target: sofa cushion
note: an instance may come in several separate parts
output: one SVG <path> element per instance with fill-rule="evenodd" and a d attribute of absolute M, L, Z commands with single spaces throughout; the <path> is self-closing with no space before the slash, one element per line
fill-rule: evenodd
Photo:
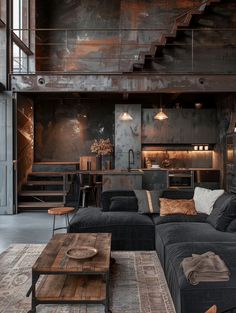
<path fill-rule="evenodd" d="M 154 225 L 152 219 L 147 215 L 141 215 L 136 212 L 103 212 L 98 208 L 94 208 L 83 208 L 78 211 L 71 220 L 68 232 L 76 233 L 107 232 L 112 233 L 112 250 L 154 250 Z"/>
<path fill-rule="evenodd" d="M 111 201 L 109 210 L 110 212 L 115 211 L 123 211 L 128 212 L 126 211 L 133 212 L 137 212 L 138 210 L 137 198 L 136 197 L 128 196 L 116 196 L 111 198 Z"/>
<path fill-rule="evenodd" d="M 205 222 L 208 215 L 207 215 L 203 213 L 199 213 L 196 215 L 192 215 L 176 214 L 164 216 L 157 215 L 153 215 L 152 218 L 155 225 L 164 224 L 164 223 L 181 222 L 189 222 L 187 223 L 194 222 Z"/>
<path fill-rule="evenodd" d="M 226 232 L 236 232 L 236 219 L 235 219 L 231 221 L 228 226 L 226 230 Z"/>
<path fill-rule="evenodd" d="M 188 243 L 178 243 L 170 245 L 166 248 L 165 273 L 174 304 L 176 309 L 176 313 L 196 313 L 205 312 L 211 305 L 216 304 L 220 312 L 235 306 L 236 282 L 236 242 L 200 242 L 202 243 L 194 242 Z M 208 251 L 212 251 L 223 259 L 230 271 L 230 280 L 225 282 L 208 282 L 200 283 L 195 286 L 191 285 L 187 280 L 180 265 L 183 259 L 192 255 L 193 254 L 202 254 Z"/>
<path fill-rule="evenodd" d="M 228 217 L 230 209 L 229 207 L 230 203 L 235 196 L 226 192 L 218 198 L 214 204 L 212 212 L 211 212 L 206 221 L 209 223 L 218 230 L 223 231 L 225 231 L 231 220 L 231 219 L 232 218 Z M 235 218 L 236 216 L 236 206 L 235 208 Z M 232 215 L 232 211 L 230 214 Z"/>
<path fill-rule="evenodd" d="M 150 214 L 159 213 L 160 211 L 159 196 L 160 198 L 161 191 L 153 190 L 152 191 L 146 190 L 134 190 L 136 197 L 138 201 L 138 212 L 142 214 Z"/>
<path fill-rule="evenodd" d="M 194 201 L 191 199 L 176 199 L 160 198 L 160 216 L 171 215 L 176 214 L 193 215 L 197 215 L 197 211 L 195 209 Z"/>
<path fill-rule="evenodd" d="M 207 188 L 196 187 L 194 191 L 194 195 L 193 198 L 195 203 L 195 207 L 198 213 L 205 213 L 209 215 L 213 209 L 213 206 L 215 202 L 224 192 L 224 190 L 223 189 L 215 190 L 205 189 Z"/>
<path fill-rule="evenodd" d="M 106 212 L 110 210 L 110 208 L 111 198 L 117 196 L 135 196 L 135 193 L 131 190 L 107 190 L 102 192 L 102 211 Z"/>
<path fill-rule="evenodd" d="M 169 245 L 182 242 L 221 242 L 225 241 L 230 242 L 236 242 L 236 234 L 218 231 L 208 223 L 197 223 L 199 222 L 185 223 L 174 222 L 172 223 L 156 225 L 155 230 L 155 247 L 158 255 L 163 266 L 164 262 L 166 253 L 166 247 Z"/>

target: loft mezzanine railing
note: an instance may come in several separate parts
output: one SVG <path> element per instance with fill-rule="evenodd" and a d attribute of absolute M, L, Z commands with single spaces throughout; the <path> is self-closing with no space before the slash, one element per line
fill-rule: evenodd
<path fill-rule="evenodd" d="M 139 61 L 140 52 L 147 52 L 154 38 L 160 38 L 163 33 L 168 31 L 168 29 L 93 29 L 24 29 L 12 30 L 12 63 L 11 74 L 22 73 L 20 74 L 51 73 L 57 74 L 70 73 L 111 73 L 132 72 L 132 66 Z M 150 56 L 150 63 L 142 71 L 153 71 L 161 74 L 170 73 L 180 74 L 187 73 L 226 74 L 236 74 L 236 28 L 180 28 L 177 29 L 176 37 L 166 42 L 160 55 Z M 15 34 L 16 31 L 27 32 L 27 38 L 32 38 L 29 46 L 25 45 Z"/>

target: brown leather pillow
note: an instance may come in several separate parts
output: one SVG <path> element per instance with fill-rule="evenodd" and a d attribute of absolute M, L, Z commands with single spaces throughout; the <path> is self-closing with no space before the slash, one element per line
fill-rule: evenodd
<path fill-rule="evenodd" d="M 192 199 L 174 199 L 160 198 L 160 216 L 170 215 L 175 214 L 196 215 L 197 215 L 197 212 L 195 208 L 194 200 Z"/>

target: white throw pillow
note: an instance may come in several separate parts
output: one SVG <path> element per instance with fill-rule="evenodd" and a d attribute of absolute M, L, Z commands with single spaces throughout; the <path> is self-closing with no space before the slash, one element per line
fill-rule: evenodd
<path fill-rule="evenodd" d="M 224 190 L 223 189 L 213 190 L 208 189 L 199 187 L 196 187 L 194 191 L 194 196 L 193 198 L 195 203 L 195 207 L 198 213 L 204 213 L 209 215 L 211 212 L 213 208 L 213 206 L 215 202 L 224 192 Z"/>

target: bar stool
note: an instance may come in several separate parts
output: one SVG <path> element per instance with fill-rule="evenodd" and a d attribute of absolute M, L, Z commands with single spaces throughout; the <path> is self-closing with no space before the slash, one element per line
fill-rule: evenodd
<path fill-rule="evenodd" d="M 75 208 L 71 207 L 56 207 L 58 208 L 54 208 L 48 209 L 48 214 L 53 215 L 53 237 L 55 231 L 61 229 L 67 229 L 69 225 L 69 215 L 67 214 L 74 212 Z M 56 228 L 55 226 L 55 222 L 56 216 L 61 216 L 63 215 L 65 216 L 65 220 L 66 226 L 64 227 L 60 227 Z"/>

